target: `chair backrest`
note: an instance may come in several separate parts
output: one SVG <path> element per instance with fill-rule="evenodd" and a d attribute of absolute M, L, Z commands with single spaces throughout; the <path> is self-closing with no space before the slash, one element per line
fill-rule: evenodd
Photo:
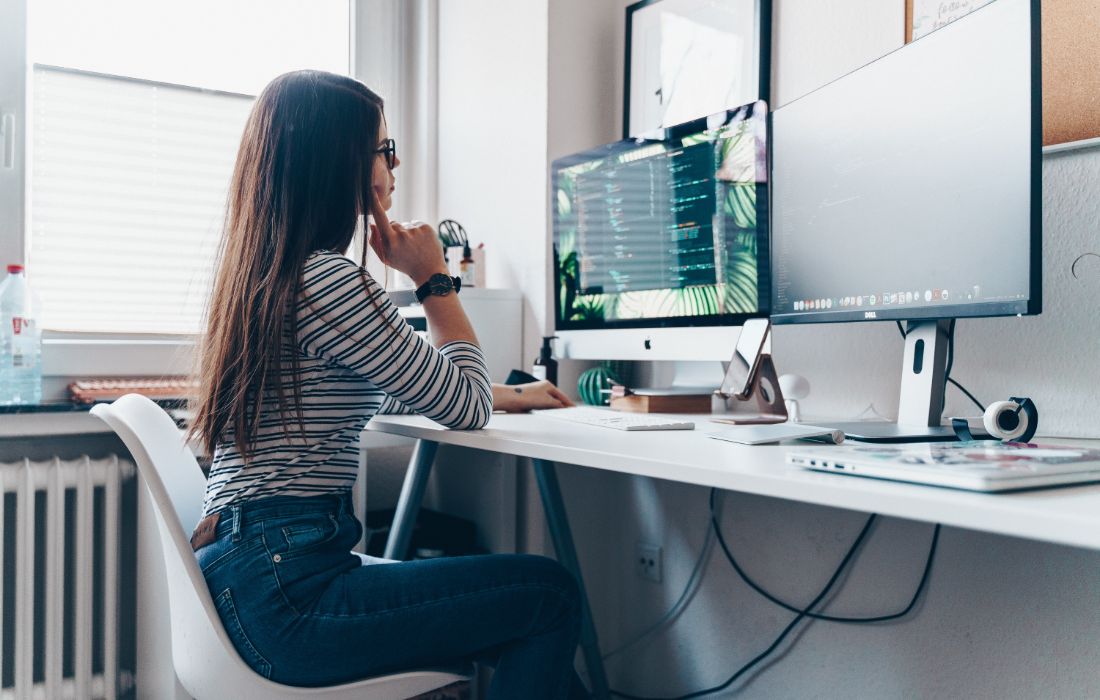
<path fill-rule="evenodd" d="M 168 414 L 147 397 L 130 393 L 111 404 L 93 406 L 92 413 L 105 421 L 120 437 L 133 457 L 153 503 L 164 557 L 169 595 L 173 660 L 179 681 L 195 697 L 230 697 L 233 689 L 254 686 L 257 677 L 239 656 L 225 632 L 189 542 L 189 533 L 199 518 L 205 490 L 205 478 L 180 431 Z"/>
<path fill-rule="evenodd" d="M 108 405 L 96 405 L 91 412 L 106 422 L 120 437 L 132 455 L 153 503 L 163 554 L 168 587 L 173 661 L 180 683 L 195 698 L 336 699 L 373 700 L 411 697 L 468 677 L 472 671 L 467 663 L 455 668 L 410 671 L 321 688 L 284 686 L 253 672 L 240 657 L 223 628 L 206 583 L 190 545 L 188 533 L 199 520 L 205 489 L 205 477 L 171 417 L 145 396 L 129 394 Z"/>

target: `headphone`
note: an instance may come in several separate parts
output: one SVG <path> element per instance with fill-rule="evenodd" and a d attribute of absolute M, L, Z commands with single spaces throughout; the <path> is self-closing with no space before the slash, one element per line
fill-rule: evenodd
<path fill-rule="evenodd" d="M 1038 410 L 1032 399 L 1025 397 L 1010 397 L 1010 400 L 994 402 L 986 409 L 981 419 L 983 427 L 987 435 L 994 439 L 1005 441 L 1027 443 L 1035 434 L 1038 427 Z M 975 438 L 970 428 L 970 421 L 966 418 L 951 418 L 951 425 L 956 435 L 960 440 L 967 441 L 984 438 Z"/>

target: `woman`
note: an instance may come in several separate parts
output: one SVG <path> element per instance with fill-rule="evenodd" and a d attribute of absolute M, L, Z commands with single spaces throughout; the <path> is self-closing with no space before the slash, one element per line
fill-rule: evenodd
<path fill-rule="evenodd" d="M 245 128 L 231 184 L 224 238 L 209 309 L 194 433 L 214 456 L 201 521 L 191 541 L 225 627 L 240 655 L 254 670 L 280 683 L 303 686 L 327 685 L 412 668 L 473 659 L 495 665 L 491 698 L 560 698 L 585 696 L 572 667 L 581 613 L 576 581 L 553 560 L 520 554 L 451 558 L 394 564 L 369 564 L 349 551 L 362 534 L 348 498 L 357 468 L 358 434 L 375 412 L 410 409 L 457 430 L 482 428 L 493 408 L 511 410 L 568 405 L 568 399 L 546 382 L 508 388 L 490 385 L 481 351 L 456 294 L 437 284 L 423 301 L 434 347 L 412 332 L 365 269 L 366 245 L 360 266 L 345 257 L 359 216 L 373 215 L 369 245 L 384 262 L 422 284 L 446 272 L 440 244 L 430 226 L 393 224 L 386 218 L 399 161 L 383 117 L 382 100 L 358 81 L 328 73 L 303 71 L 277 77 L 258 98 Z"/>

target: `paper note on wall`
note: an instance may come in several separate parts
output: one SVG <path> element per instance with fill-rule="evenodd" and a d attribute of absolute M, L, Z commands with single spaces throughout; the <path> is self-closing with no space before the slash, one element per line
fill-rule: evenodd
<path fill-rule="evenodd" d="M 915 40 L 952 22 L 987 4 L 993 0 L 911 0 L 911 35 L 908 40 Z"/>

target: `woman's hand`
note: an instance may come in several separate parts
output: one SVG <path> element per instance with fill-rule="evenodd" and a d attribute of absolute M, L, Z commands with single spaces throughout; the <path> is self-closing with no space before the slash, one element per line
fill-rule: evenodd
<path fill-rule="evenodd" d="M 574 405 L 572 401 L 552 383 L 546 380 L 516 385 L 493 384 L 493 410 L 502 410 L 508 412 L 523 412 L 535 409 L 539 409 L 569 407 Z"/>
<path fill-rule="evenodd" d="M 432 227 L 422 222 L 414 222 L 407 224 L 394 223 L 389 220 L 376 194 L 372 194 L 372 214 L 375 222 L 371 226 L 370 246 L 384 263 L 409 276 L 418 286 L 424 284 L 433 274 L 448 272 L 443 256 L 442 245 Z"/>

